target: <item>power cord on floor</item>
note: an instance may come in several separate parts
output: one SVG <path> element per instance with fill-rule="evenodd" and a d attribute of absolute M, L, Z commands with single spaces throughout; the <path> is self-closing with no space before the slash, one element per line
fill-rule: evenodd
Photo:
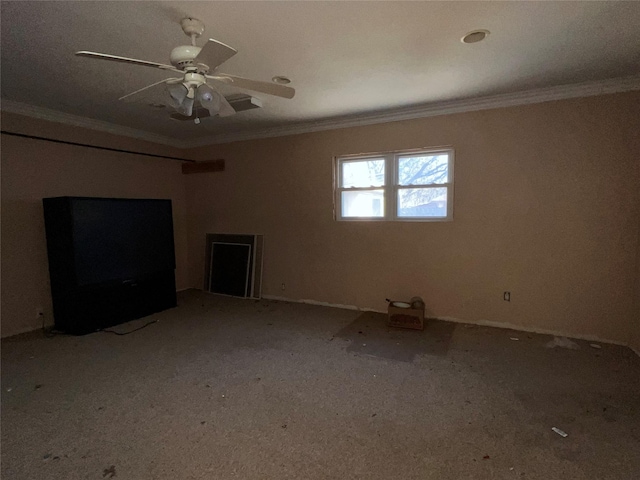
<path fill-rule="evenodd" d="M 52 329 L 47 330 L 49 331 L 45 330 L 44 333 L 45 337 L 50 338 L 52 338 L 58 336 L 74 336 L 74 335 Z"/>
<path fill-rule="evenodd" d="M 107 330 L 105 329 L 99 330 L 99 332 L 110 333 L 121 336 L 128 335 L 143 329 L 153 324 L 158 322 L 158 320 L 153 320 L 149 322 L 142 326 L 127 332 L 119 332 L 112 330 Z"/>
<path fill-rule="evenodd" d="M 160 320 L 153 320 L 143 325 L 130 331 L 126 332 L 119 332 L 112 330 L 101 329 L 97 332 L 111 333 L 120 336 L 125 336 L 143 329 L 153 324 L 158 322 Z M 61 335 L 70 335 L 63 332 L 56 331 L 52 328 L 48 330 L 45 325 L 45 316 L 41 311 L 38 315 L 42 317 L 42 331 L 45 337 L 50 338 Z"/>

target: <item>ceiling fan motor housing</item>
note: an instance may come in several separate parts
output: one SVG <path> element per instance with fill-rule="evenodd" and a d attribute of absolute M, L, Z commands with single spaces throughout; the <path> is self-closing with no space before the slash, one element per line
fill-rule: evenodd
<path fill-rule="evenodd" d="M 194 60 L 201 51 L 201 47 L 189 45 L 182 45 L 184 46 L 179 46 L 173 49 L 170 55 L 170 60 L 172 65 L 178 68 L 183 68 L 194 64 Z"/>

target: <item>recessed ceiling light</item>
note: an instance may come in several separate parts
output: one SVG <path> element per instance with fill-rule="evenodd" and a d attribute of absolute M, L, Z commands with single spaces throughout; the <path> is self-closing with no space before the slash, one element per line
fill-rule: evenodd
<path fill-rule="evenodd" d="M 274 76 L 272 79 L 273 82 L 279 84 L 287 84 L 291 83 L 291 80 L 288 78 L 284 76 Z"/>
<path fill-rule="evenodd" d="M 491 33 L 487 30 L 480 29 L 469 32 L 465 36 L 461 38 L 461 42 L 469 44 L 479 42 L 485 39 L 485 37 Z"/>

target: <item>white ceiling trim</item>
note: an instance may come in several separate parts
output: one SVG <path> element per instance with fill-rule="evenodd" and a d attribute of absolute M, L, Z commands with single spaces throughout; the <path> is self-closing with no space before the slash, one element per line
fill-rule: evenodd
<path fill-rule="evenodd" d="M 98 120 L 4 99 L 0 105 L 0 110 L 64 124 L 115 134 L 179 148 L 191 148 L 238 141 L 283 136 L 384 123 L 451 114 L 539 103 L 567 99 L 617 93 L 640 90 L 640 74 L 627 77 L 542 88 L 513 93 L 434 103 L 372 113 L 287 125 L 265 129 L 208 136 L 190 141 L 182 141 L 153 133 Z"/>
<path fill-rule="evenodd" d="M 217 135 L 186 142 L 189 148 L 254 139 L 274 137 L 377 124 L 459 113 L 531 104 L 575 98 L 626 92 L 640 89 L 640 75 L 535 89 L 512 93 L 434 103 L 378 112 L 296 124 L 258 130 Z"/>
<path fill-rule="evenodd" d="M 65 113 L 58 111 L 14 101 L 6 99 L 2 99 L 0 105 L 0 110 L 6 112 L 23 115 L 25 116 L 72 126 L 85 128 L 97 131 L 134 138 L 168 146 L 172 146 L 187 147 L 182 145 L 177 145 L 178 141 L 172 138 L 137 129 L 132 128 L 86 117 Z"/>

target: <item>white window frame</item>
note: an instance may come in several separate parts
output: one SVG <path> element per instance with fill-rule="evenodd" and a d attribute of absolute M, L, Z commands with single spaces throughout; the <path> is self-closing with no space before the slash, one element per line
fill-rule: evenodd
<path fill-rule="evenodd" d="M 369 222 L 384 221 L 419 222 L 448 222 L 453 221 L 454 167 L 454 149 L 450 147 L 429 148 L 394 151 L 390 152 L 350 155 L 342 155 L 334 157 L 334 219 L 338 221 L 365 221 Z M 448 182 L 440 184 L 399 185 L 399 158 L 411 155 L 436 155 L 446 153 L 448 157 Z M 400 189 L 423 188 L 447 188 L 447 217 L 398 217 L 397 207 L 398 193 Z M 342 187 L 342 164 L 353 161 L 372 160 L 385 159 L 385 182 L 383 186 L 377 187 L 373 186 L 367 187 Z M 370 191 L 372 190 L 383 190 L 384 200 L 384 215 L 380 217 L 342 217 L 342 191 Z"/>

